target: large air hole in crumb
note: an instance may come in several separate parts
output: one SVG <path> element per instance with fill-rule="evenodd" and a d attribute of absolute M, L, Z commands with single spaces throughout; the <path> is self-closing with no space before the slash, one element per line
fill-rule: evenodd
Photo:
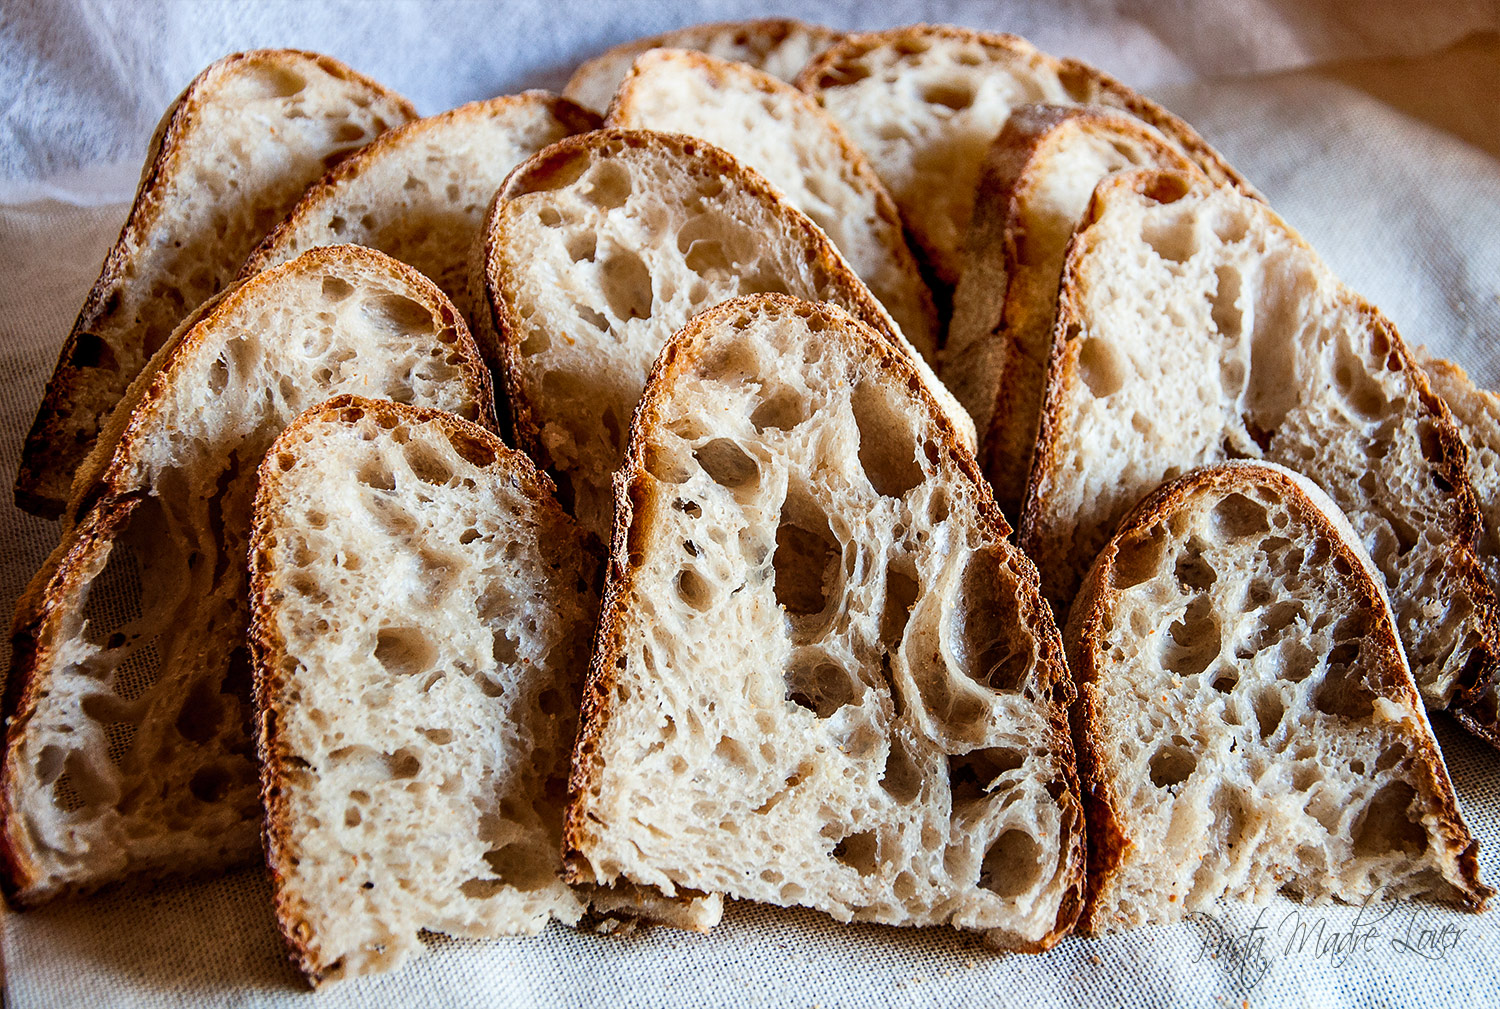
<path fill-rule="evenodd" d="M 751 422 L 758 430 L 763 431 L 768 429 L 791 430 L 807 419 L 809 407 L 805 398 L 793 389 L 782 386 L 759 404 L 751 415 Z"/>
<path fill-rule="evenodd" d="M 1188 780 L 1196 767 L 1196 756 L 1184 747 L 1173 744 L 1169 744 L 1156 751 L 1149 761 L 1149 771 L 1152 784 L 1159 788 L 1171 788 Z"/>
<path fill-rule="evenodd" d="M 1043 849 L 1034 838 L 1021 829 L 1013 828 L 1002 833 L 990 846 L 981 863 L 978 885 L 1005 898 L 1018 897 L 1034 887 L 1042 874 Z"/>
<path fill-rule="evenodd" d="M 1158 523 L 1145 530 L 1139 530 L 1128 534 L 1118 543 L 1111 572 L 1113 588 L 1118 591 L 1144 582 L 1152 578 L 1160 568 L 1167 539 L 1165 527 Z"/>
<path fill-rule="evenodd" d="M 735 442 L 725 438 L 716 438 L 694 451 L 694 457 L 712 480 L 732 491 L 740 491 L 754 487 L 758 483 L 760 474 L 759 464 Z"/>
<path fill-rule="evenodd" d="M 406 296 L 390 293 L 370 297 L 362 306 L 363 313 L 373 326 L 388 332 L 401 334 L 408 333 L 417 334 L 434 332 L 438 327 L 431 311 L 428 307 Z"/>
<path fill-rule="evenodd" d="M 410 627 L 385 627 L 378 631 L 373 655 L 377 662 L 390 673 L 401 675 L 411 675 L 428 670 L 436 659 L 437 649 L 423 630 Z"/>
<path fill-rule="evenodd" d="M 1224 539 L 1236 539 L 1259 535 L 1271 531 L 1266 506 L 1239 493 L 1233 493 L 1224 497 L 1214 506 L 1211 519 L 1215 532 Z"/>
<path fill-rule="evenodd" d="M 921 772 L 915 760 L 899 736 L 893 734 L 880 782 L 885 791 L 899 804 L 908 804 L 915 800 L 921 792 L 922 778 Z"/>
<path fill-rule="evenodd" d="M 606 210 L 616 209 L 624 205 L 632 192 L 632 184 L 628 168 L 617 161 L 603 160 L 598 162 L 588 176 L 589 188 L 583 192 L 584 198 L 597 207 Z"/>
<path fill-rule="evenodd" d="M 1193 230 L 1193 217 L 1172 212 L 1153 214 L 1147 217 L 1142 229 L 1142 239 L 1162 259 L 1171 262 L 1181 263 L 1191 258 L 1196 249 L 1196 237 Z"/>
<path fill-rule="evenodd" d="M 846 836 L 835 845 L 832 851 L 833 858 L 864 876 L 874 873 L 878 867 L 878 844 L 875 832 L 863 832 Z"/>
<path fill-rule="evenodd" d="M 450 465 L 430 446 L 411 440 L 403 448 L 406 461 L 417 479 L 435 486 L 444 486 L 452 479 L 453 471 Z"/>
<path fill-rule="evenodd" d="M 304 76 L 289 67 L 263 63 L 247 66 L 234 89 L 237 98 L 242 101 L 258 99 L 281 99 L 293 97 L 303 90 L 307 83 Z"/>
<path fill-rule="evenodd" d="M 610 311 L 616 319 L 624 320 L 649 318 L 653 307 L 652 275 L 641 257 L 630 250 L 614 250 L 600 269 L 600 282 Z"/>
<path fill-rule="evenodd" d="M 685 567 L 678 575 L 676 581 L 676 590 L 680 599 L 696 610 L 705 611 L 711 607 L 714 595 L 712 584 L 694 569 Z"/>
<path fill-rule="evenodd" d="M 485 852 L 483 858 L 494 875 L 516 889 L 527 891 L 542 889 L 556 882 L 556 875 L 549 861 L 545 850 L 539 851 L 520 843 L 515 843 Z"/>
<path fill-rule="evenodd" d="M 826 514 L 808 495 L 794 492 L 789 494 L 784 505 L 776 536 L 776 548 L 772 558 L 774 592 L 777 600 L 792 617 L 802 617 L 823 613 L 842 568 L 841 562 L 842 549 L 832 532 Z"/>
<path fill-rule="evenodd" d="M 815 655 L 796 658 L 785 674 L 787 698 L 796 704 L 813 712 L 821 719 L 830 717 L 843 706 L 858 702 L 863 691 L 862 685 L 851 673 L 825 657 Z"/>
<path fill-rule="evenodd" d="M 1360 643 L 1356 641 L 1343 641 L 1329 652 L 1325 674 L 1313 691 L 1311 700 L 1314 707 L 1323 713 L 1355 720 L 1368 719 L 1373 713 L 1375 694 L 1363 681 L 1359 669 Z"/>
<path fill-rule="evenodd" d="M 101 806 L 116 803 L 119 798 L 119 788 L 116 780 L 98 771 L 83 752 L 75 750 L 68 753 L 64 761 L 64 772 L 54 784 L 54 802 L 68 812 L 87 807 Z"/>
<path fill-rule="evenodd" d="M 1018 691 L 1026 682 L 1033 663 L 1035 645 L 1031 631 L 1020 618 L 1017 601 L 1018 589 L 1003 578 L 1003 559 L 996 549 L 983 549 L 970 555 L 962 580 L 962 604 L 954 609 L 961 628 L 957 637 L 960 644 L 959 659 L 965 673 L 976 682 L 998 692 Z"/>
<path fill-rule="evenodd" d="M 189 781 L 189 792 L 199 801 L 208 804 L 220 802 L 228 792 L 233 780 L 229 771 L 215 764 L 198 770 Z"/>
<path fill-rule="evenodd" d="M 1352 833 L 1355 855 L 1360 856 L 1377 856 L 1399 851 L 1409 854 L 1419 854 L 1427 845 L 1427 834 L 1420 822 L 1415 822 L 1412 807 L 1417 794 L 1411 785 L 1403 781 L 1391 781 L 1379 790 L 1354 825 Z M 1415 816 L 1420 818 L 1420 811 L 1415 811 Z"/>
<path fill-rule="evenodd" d="M 899 498 L 923 481 L 923 472 L 917 459 L 916 446 L 910 422 L 903 416 L 884 388 L 870 383 L 861 383 L 854 388 L 851 397 L 851 405 L 859 434 L 859 460 L 871 484 L 878 493 L 886 497 Z"/>
<path fill-rule="evenodd" d="M 1178 557 L 1174 570 L 1175 577 L 1181 585 L 1196 592 L 1204 592 L 1216 581 L 1217 574 L 1204 555 L 1205 546 L 1197 537 L 1193 537 Z"/>
<path fill-rule="evenodd" d="M 922 100 L 929 105 L 938 105 L 954 111 L 960 111 L 972 105 L 975 95 L 973 88 L 968 82 L 960 80 L 952 80 L 929 83 L 922 88 Z"/>
<path fill-rule="evenodd" d="M 980 749 L 949 757 L 949 773 L 953 807 L 968 804 L 983 798 L 1000 776 L 1023 766 L 1027 754 L 1018 750 L 1003 747 Z"/>
<path fill-rule="evenodd" d="M 1254 712 L 1260 737 L 1263 741 L 1269 739 L 1278 729 L 1285 714 L 1285 706 L 1279 692 L 1270 686 L 1266 686 L 1256 696 L 1253 703 Z"/>
<path fill-rule="evenodd" d="M 1180 676 L 1196 675 L 1204 671 L 1219 654 L 1221 647 L 1218 624 L 1213 614 L 1211 601 L 1207 595 L 1198 595 L 1190 602 L 1181 619 L 1173 622 L 1169 627 L 1169 642 L 1164 651 L 1162 662 L 1166 669 Z"/>
<path fill-rule="evenodd" d="M 203 677 L 194 682 L 180 708 L 175 724 L 176 731 L 187 741 L 201 744 L 213 739 L 218 733 L 223 715 L 221 697 L 217 684 L 207 677 Z"/>
<path fill-rule="evenodd" d="M 384 756 L 387 772 L 392 779 L 408 779 L 413 778 L 420 772 L 421 763 L 418 757 L 408 749 L 402 748 Z"/>
<path fill-rule="evenodd" d="M 1118 351 L 1103 339 L 1090 337 L 1083 340 L 1078 353 L 1077 364 L 1079 376 L 1093 397 L 1102 399 L 1112 395 L 1124 387 L 1126 375 L 1126 365 Z"/>
<path fill-rule="evenodd" d="M 1226 340 L 1235 341 L 1241 336 L 1242 316 L 1238 303 L 1241 287 L 1241 277 L 1237 270 L 1227 265 L 1220 265 L 1216 270 L 1216 290 L 1210 297 L 1210 314 L 1215 327 Z"/>
<path fill-rule="evenodd" d="M 900 558 L 891 562 L 886 571 L 885 595 L 881 618 L 881 644 L 889 651 L 897 650 L 902 641 L 912 608 L 916 601 L 919 592 L 914 564 L 907 558 Z"/>

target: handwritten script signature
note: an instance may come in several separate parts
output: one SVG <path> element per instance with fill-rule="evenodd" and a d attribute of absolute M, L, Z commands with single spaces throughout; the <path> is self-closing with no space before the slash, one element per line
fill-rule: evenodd
<path fill-rule="evenodd" d="M 1206 912 L 1192 912 L 1186 919 L 1202 928 L 1203 939 L 1193 964 L 1214 960 L 1247 992 L 1262 981 L 1277 958 L 1321 961 L 1339 969 L 1360 958 L 1412 957 L 1438 963 L 1458 949 L 1466 930 L 1450 922 L 1443 922 L 1421 909 L 1396 902 L 1380 904 L 1378 891 L 1355 909 L 1353 922 L 1340 928 L 1333 912 L 1310 913 L 1300 909 L 1284 912 L 1261 908 L 1253 925 L 1241 931 L 1222 918 Z"/>

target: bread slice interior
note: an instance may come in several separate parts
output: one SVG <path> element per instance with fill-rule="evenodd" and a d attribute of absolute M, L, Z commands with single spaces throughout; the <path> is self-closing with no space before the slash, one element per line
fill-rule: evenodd
<path fill-rule="evenodd" d="M 415 111 L 406 100 L 331 57 L 296 50 L 266 49 L 228 55 L 203 70 L 166 111 L 151 140 L 134 203 L 65 342 L 24 447 L 15 493 L 19 507 L 55 518 L 67 500 L 76 470 L 90 453 L 111 413 L 136 377 L 187 315 L 234 279 L 247 254 L 296 203 L 306 188 L 346 155 L 388 129 L 415 118 Z"/>
<path fill-rule="evenodd" d="M 333 394 L 359 392 L 444 409 L 492 425 L 492 393 L 480 354 L 450 302 L 417 272 L 373 250 L 341 245 L 313 251 L 236 287 L 179 332 L 132 388 L 88 468 L 88 479 L 71 506 L 63 539 L 18 603 L 6 700 L 8 721 L 0 797 L 0 845 L 7 895 L 23 906 L 123 879 L 216 870 L 257 857 L 260 815 L 255 758 L 249 727 L 251 667 L 245 635 L 248 619 L 246 559 L 256 469 L 271 442 L 295 416 Z"/>
<path fill-rule="evenodd" d="M 608 536 L 612 511 L 611 479 L 623 456 L 630 419 L 650 369 L 666 340 L 696 313 L 736 296 L 770 291 L 835 304 L 852 311 L 907 355 L 972 447 L 973 424 L 820 229 L 751 168 L 706 141 L 675 134 L 609 129 L 558 142 L 515 169 L 498 195 L 485 226 L 471 279 L 483 308 L 479 335 L 492 354 L 504 362 L 506 390 L 517 442 L 553 474 L 574 515 L 601 539 Z"/>
<path fill-rule="evenodd" d="M 1068 244 L 1099 180 L 1115 171 L 1146 167 L 1193 172 L 1193 163 L 1155 128 L 1127 114 L 1099 106 L 1023 105 L 1013 111 L 986 155 L 964 248 L 961 277 L 954 295 L 954 309 L 942 360 L 942 374 L 957 399 L 972 416 L 981 439 L 980 463 L 1008 520 L 1018 520 L 1037 433 L 1060 280 Z"/>
<path fill-rule="evenodd" d="M 414 267 L 434 281 L 467 317 L 471 318 L 468 287 L 469 255 L 491 200 L 512 168 L 539 150 L 568 135 L 597 128 L 598 118 L 571 103 L 540 90 L 475 102 L 392 130 L 344 161 L 309 189 L 285 220 L 269 233 L 246 261 L 240 276 L 247 276 L 286 261 L 311 248 L 337 244 L 357 244 L 375 248 Z"/>
<path fill-rule="evenodd" d="M 1082 823 L 1066 714 L 1070 692 L 1058 634 L 1030 563 L 1005 539 L 1008 531 L 973 461 L 903 355 L 843 310 L 774 294 L 735 300 L 700 315 L 666 346 L 636 415 L 625 468 L 619 479 L 612 556 L 572 777 L 565 840 L 576 879 L 609 883 L 623 878 L 671 893 L 684 887 L 781 905 L 806 905 L 847 920 L 978 929 L 996 947 L 1044 949 L 1072 927 L 1082 885 Z"/>
<path fill-rule="evenodd" d="M 1155 485 L 1200 465 L 1241 457 L 1276 462 L 1313 479 L 1343 509 L 1385 581 L 1412 671 L 1428 704 L 1443 708 L 1455 695 L 1489 680 L 1497 660 L 1494 594 L 1475 556 L 1480 519 L 1457 430 L 1391 322 L 1337 279 L 1297 234 L 1263 204 L 1196 176 L 1142 169 L 1110 176 L 1098 185 L 1089 211 L 1072 240 L 1060 292 L 1044 404 L 1021 526 L 1021 544 L 1038 565 L 1048 597 L 1065 606 L 1123 514 Z"/>
<path fill-rule="evenodd" d="M 479 426 L 439 411 L 346 396 L 305 413 L 276 440 L 261 467 L 250 553 L 258 740 L 267 817 L 266 841 L 279 925 L 299 967 L 313 981 L 392 969 L 419 946 L 419 929 L 471 937 L 534 934 L 553 918 L 576 923 L 586 904 L 561 880 L 560 842 L 567 767 L 597 605 L 598 560 L 528 459 Z"/>
<path fill-rule="evenodd" d="M 1279 891 L 1306 901 L 1392 899 L 1421 895 L 1481 909 L 1492 892 L 1478 877 L 1477 844 L 1466 827 L 1397 637 L 1381 579 L 1338 507 L 1311 482 L 1281 467 L 1242 463 L 1196 470 L 1150 494 L 1130 515 L 1101 554 L 1074 608 L 1067 632 L 1069 658 L 1079 689 L 1074 726 L 1089 816 L 1089 900 L 1082 927 L 1099 932 L 1183 918 L 1226 896 L 1264 901 Z"/>
<path fill-rule="evenodd" d="M 904 236 L 898 210 L 861 151 L 852 144 L 837 123 L 808 96 L 772 76 L 746 65 L 686 50 L 656 49 L 639 56 L 613 99 L 606 120 L 608 126 L 686 134 L 702 138 L 726 150 L 766 177 L 792 205 L 812 219 L 825 233 L 895 321 L 906 338 L 932 363 L 936 362 L 937 318 L 932 298 Z"/>

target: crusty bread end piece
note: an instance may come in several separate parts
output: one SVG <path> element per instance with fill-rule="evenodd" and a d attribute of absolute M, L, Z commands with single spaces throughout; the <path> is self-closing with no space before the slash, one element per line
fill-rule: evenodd
<path fill-rule="evenodd" d="M 1479 562 L 1487 574 L 1491 587 L 1500 591 L 1500 396 L 1476 386 L 1464 370 L 1452 362 L 1435 357 L 1419 345 L 1413 353 L 1435 391 L 1448 406 L 1467 450 L 1467 474 L 1475 491 L 1482 520 L 1482 528 L 1477 551 Z M 1450 711 L 1470 730 L 1500 747 L 1500 680 L 1492 678 L 1488 683 L 1480 683 L 1466 696 L 1457 700 Z"/>
<path fill-rule="evenodd" d="M 1142 170 L 1112 175 L 1100 183 L 1070 246 L 1060 294 L 1043 411 L 1022 520 L 1021 544 L 1039 565 L 1048 596 L 1064 606 L 1125 512 L 1147 491 L 1197 466 L 1239 457 L 1279 463 L 1316 481 L 1343 509 L 1384 578 L 1411 669 L 1427 703 L 1437 708 L 1491 679 L 1498 660 L 1495 596 L 1475 556 L 1481 520 L 1457 428 L 1389 320 L 1336 279 L 1300 237 L 1262 203 L 1194 176 Z"/>
<path fill-rule="evenodd" d="M 796 85 L 816 97 L 866 153 L 900 209 L 907 227 L 941 283 L 950 290 L 959 280 L 963 242 L 985 153 L 1015 106 L 1032 103 L 1104 105 L 1123 110 L 1159 129 L 1213 179 L 1243 186 L 1243 180 L 1192 128 L 1166 110 L 1085 63 L 1049 56 L 1017 36 L 979 32 L 952 26 L 918 25 L 847 36 L 811 61 L 798 77 Z"/>
<path fill-rule="evenodd" d="M 1152 493 L 1132 511 L 1098 559 L 1075 605 L 1066 636 L 1079 691 L 1074 724 L 1089 819 L 1089 896 L 1081 927 L 1093 933 L 1174 920 L 1207 909 L 1222 895 L 1263 901 L 1279 891 L 1307 901 L 1393 899 L 1423 895 L 1480 910 L 1493 892 L 1479 878 L 1476 842 L 1466 827 L 1400 645 L 1380 575 L 1337 506 L 1310 481 L 1280 467 L 1240 462 L 1194 471 Z"/>
<path fill-rule="evenodd" d="M 788 82 L 816 55 L 841 37 L 840 33 L 826 27 L 786 18 L 768 18 L 756 20 L 694 25 L 618 45 L 577 67 L 564 89 L 563 96 L 603 115 L 621 81 L 626 77 L 635 58 L 653 48 L 691 49 L 722 59 L 744 63 Z"/>
<path fill-rule="evenodd" d="M 980 462 L 1008 519 L 1018 519 L 1036 437 L 1061 273 L 1069 238 L 1085 212 L 1098 180 L 1112 172 L 1141 166 L 1192 172 L 1192 162 L 1158 131 L 1138 118 L 1098 106 L 1022 105 L 1012 112 L 982 165 L 974 210 L 965 242 L 962 271 L 940 369 L 951 390 L 972 416 L 981 439 Z"/>
<path fill-rule="evenodd" d="M 6 746 L 0 778 L 0 887 L 17 907 L 127 879 L 218 870 L 256 857 L 259 808 L 249 713 L 251 668 L 245 637 L 248 618 L 246 555 L 256 468 L 273 439 L 297 414 L 335 394 L 354 392 L 439 408 L 491 426 L 493 401 L 484 362 L 452 304 L 418 272 L 370 249 L 341 246 L 311 251 L 234 288 L 171 341 L 133 385 L 102 437 L 93 481 L 73 499 L 74 516 L 61 542 L 18 603 L 6 697 Z"/>
<path fill-rule="evenodd" d="M 249 554 L 257 732 L 267 851 L 278 922 L 298 967 L 311 982 L 393 969 L 419 945 L 419 929 L 470 937 L 535 934 L 552 918 L 577 923 L 585 901 L 561 880 L 560 842 L 568 763 L 597 605 L 598 560 L 526 455 L 505 447 L 490 431 L 444 412 L 344 396 L 304 414 L 276 439 L 260 468 Z"/>
<path fill-rule="evenodd" d="M 150 142 L 140 182 L 128 218 L 66 340 L 27 439 L 16 484 L 16 504 L 36 514 L 54 518 L 65 504 L 77 467 L 91 451 L 106 420 L 137 375 L 187 314 L 232 280 L 254 245 L 292 208 L 307 187 L 341 158 L 391 127 L 416 117 L 409 102 L 331 57 L 294 50 L 259 50 L 230 55 L 205 68 L 169 107 Z"/>
<path fill-rule="evenodd" d="M 721 147 L 766 177 L 792 205 L 814 220 L 844 256 L 853 271 L 882 303 L 904 335 L 929 363 L 936 362 L 938 322 L 932 297 L 905 239 L 899 213 L 866 159 L 835 122 L 812 99 L 789 84 L 745 64 L 680 49 L 655 49 L 638 56 L 610 105 L 607 126 L 693 135 Z"/>
<path fill-rule="evenodd" d="M 470 320 L 468 258 L 490 202 L 511 169 L 537 151 L 566 136 L 595 129 L 599 118 L 566 100 L 540 90 L 472 103 L 393 129 L 347 159 L 308 190 L 288 217 L 260 242 L 241 270 L 242 278 L 288 260 L 312 247 L 355 243 L 377 249 L 412 266 L 434 281 Z"/>
<path fill-rule="evenodd" d="M 698 316 L 665 346 L 635 415 L 628 455 L 616 483 L 617 514 L 600 624 L 573 766 L 565 841 L 577 879 L 605 882 L 626 878 L 672 893 L 681 886 L 777 904 L 812 906 L 843 920 L 971 928 L 999 947 L 1040 951 L 1070 929 L 1079 909 L 1084 838 L 1066 712 L 1071 693 L 1058 634 L 1030 563 L 1006 539 L 1008 529 L 970 455 L 903 353 L 843 310 L 774 294 L 732 300 Z"/>

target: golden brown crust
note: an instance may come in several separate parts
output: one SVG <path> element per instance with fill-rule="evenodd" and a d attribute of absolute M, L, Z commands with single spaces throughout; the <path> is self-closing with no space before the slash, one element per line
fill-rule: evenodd
<path fill-rule="evenodd" d="M 1329 543 L 1332 556 L 1322 571 L 1338 584 L 1338 595 L 1360 610 L 1386 613 L 1387 619 L 1376 621 L 1370 637 L 1379 653 L 1378 669 L 1397 672 L 1364 683 L 1374 693 L 1420 714 L 1424 704 L 1410 675 L 1383 590 L 1360 552 L 1290 476 L 1274 468 L 1246 462 L 1198 468 L 1153 490 L 1128 513 L 1090 571 L 1077 598 L 1066 631 L 1069 661 L 1079 694 L 1073 713 L 1073 728 L 1088 819 L 1089 858 L 1087 900 L 1078 929 L 1092 935 L 1104 924 L 1100 907 L 1132 846 L 1119 812 L 1121 800 L 1112 787 L 1117 778 L 1109 753 L 1098 743 L 1103 734 L 1097 686 L 1100 676 L 1099 651 L 1113 618 L 1118 596 L 1112 592 L 1115 560 L 1122 544 L 1164 522 L 1196 496 L 1254 486 L 1269 486 L 1305 530 Z M 1463 880 L 1462 895 L 1467 909 L 1480 912 L 1494 892 L 1479 877 L 1478 844 L 1462 821 L 1443 759 L 1430 732 L 1416 740 L 1420 793 L 1428 798 L 1450 850 L 1455 852 Z"/>
<path fill-rule="evenodd" d="M 280 475 L 286 468 L 279 457 L 290 451 L 307 427 L 337 418 L 351 423 L 370 413 L 383 427 L 438 423 L 450 439 L 462 439 L 470 445 L 469 458 L 489 458 L 504 465 L 504 478 L 519 483 L 528 497 L 553 510 L 560 521 L 565 521 L 552 483 L 523 453 L 507 448 L 491 430 L 444 411 L 343 394 L 304 412 L 277 437 L 258 469 L 258 486 L 253 508 L 249 551 L 251 619 L 248 634 L 253 661 L 254 735 L 261 771 L 261 799 L 264 810 L 263 833 L 265 861 L 272 883 L 273 911 L 293 964 L 314 988 L 339 966 L 320 962 L 311 946 L 311 931 L 303 905 L 288 892 L 288 867 L 293 857 L 292 823 L 286 791 L 289 773 L 298 763 L 279 731 L 292 659 L 272 613 L 281 599 L 270 578 L 274 563 L 266 540 L 282 507 Z"/>
<path fill-rule="evenodd" d="M 465 381 L 483 419 L 492 419 L 494 407 L 489 377 L 466 326 L 446 297 L 419 272 L 373 250 L 348 245 L 319 248 L 236 287 L 200 313 L 191 327 L 180 331 L 137 379 L 107 427 L 89 464 L 93 471 L 76 487 L 61 543 L 36 574 L 17 604 L 12 630 L 13 655 L 4 698 L 6 757 L 0 785 L 0 856 L 5 874 L 0 887 L 16 907 L 30 906 L 55 896 L 49 892 L 33 892 L 37 877 L 18 840 L 11 755 L 15 751 L 47 685 L 44 673 L 52 666 L 54 643 L 51 639 L 62 613 L 72 604 L 78 591 L 105 560 L 116 534 L 123 530 L 133 510 L 152 490 L 136 482 L 136 445 L 146 439 L 155 411 L 177 381 L 178 363 L 211 334 L 220 318 L 237 311 L 241 303 L 288 272 L 351 259 L 382 265 L 422 295 L 445 326 L 452 327 Z"/>
<path fill-rule="evenodd" d="M 1017 601 L 1020 618 L 1038 631 L 1044 654 L 1030 691 L 1053 704 L 1051 750 L 1062 793 L 1057 800 L 1080 835 L 1085 831 L 1066 709 L 1074 697 L 1063 654 L 1061 635 L 1039 590 L 1039 578 L 1032 562 L 1006 540 L 1011 530 L 992 497 L 975 460 L 904 353 L 835 305 L 809 303 L 777 293 L 736 298 L 699 314 L 669 340 L 653 368 L 635 412 L 625 459 L 614 479 L 616 510 L 600 619 L 585 688 L 579 732 L 573 755 L 563 839 L 564 866 L 571 883 L 594 882 L 582 847 L 588 834 L 589 800 L 601 766 L 596 751 L 611 716 L 622 635 L 629 618 L 630 599 L 653 503 L 647 459 L 651 434 L 660 427 L 662 412 L 681 373 L 696 366 L 713 332 L 725 317 L 760 311 L 788 312 L 819 319 L 825 328 L 839 330 L 861 343 L 879 368 L 891 371 L 891 386 L 905 386 L 938 428 L 938 441 L 954 468 L 970 483 L 981 526 L 1009 562 L 1024 590 Z M 1074 880 L 1062 902 L 1054 928 L 1042 940 L 1022 951 L 1038 952 L 1051 947 L 1072 928 L 1083 905 L 1083 845 L 1064 838 L 1062 847 L 1071 853 L 1066 870 Z"/>
<path fill-rule="evenodd" d="M 471 284 L 482 285 L 482 295 L 475 286 L 480 346 L 488 359 L 501 362 L 508 425 L 516 443 L 544 468 L 551 464 L 542 445 L 539 413 L 525 382 L 520 346 L 525 337 L 524 322 L 509 293 L 518 288 L 517 276 L 526 267 L 507 258 L 507 203 L 527 194 L 566 186 L 581 174 L 580 162 L 628 149 L 657 150 L 688 160 L 704 176 L 732 182 L 751 197 L 766 203 L 798 229 L 810 258 L 824 274 L 843 288 L 846 302 L 860 307 L 859 318 L 880 333 L 891 347 L 900 346 L 900 338 L 882 307 L 846 265 L 821 230 L 805 216 L 794 210 L 762 176 L 723 150 L 696 137 L 650 131 L 607 128 L 561 140 L 516 167 L 499 190 L 485 220 Z"/>
<path fill-rule="evenodd" d="M 396 105 L 405 119 L 416 119 L 416 108 L 398 94 L 335 59 L 312 51 L 289 49 L 264 49 L 235 53 L 216 61 L 197 75 L 167 109 L 154 132 L 129 214 L 64 342 L 43 399 L 24 444 L 15 489 L 16 506 L 41 517 L 54 518 L 61 514 L 76 468 L 91 450 L 98 432 L 67 423 L 76 391 L 89 383 L 81 373 L 87 361 L 98 356 L 100 340 L 90 332 L 114 310 L 130 271 L 133 255 L 166 207 L 166 189 L 178 170 L 184 137 L 193 133 L 206 97 L 221 80 L 246 64 L 264 61 L 312 61 L 329 74 L 353 83 Z M 101 353 L 112 353 L 106 345 Z"/>
<path fill-rule="evenodd" d="M 530 90 L 513 95 L 504 95 L 459 106 L 441 114 L 412 121 L 388 131 L 344 159 L 307 190 L 290 213 L 252 251 L 238 275 L 238 279 L 246 279 L 266 268 L 270 256 L 290 233 L 353 179 L 364 173 L 370 164 L 384 158 L 388 152 L 402 147 L 425 134 L 446 129 L 455 124 L 479 122 L 500 116 L 509 109 L 534 103 L 543 103 L 550 113 L 573 134 L 596 130 L 601 123 L 598 116 L 569 100 L 541 90 Z"/>

